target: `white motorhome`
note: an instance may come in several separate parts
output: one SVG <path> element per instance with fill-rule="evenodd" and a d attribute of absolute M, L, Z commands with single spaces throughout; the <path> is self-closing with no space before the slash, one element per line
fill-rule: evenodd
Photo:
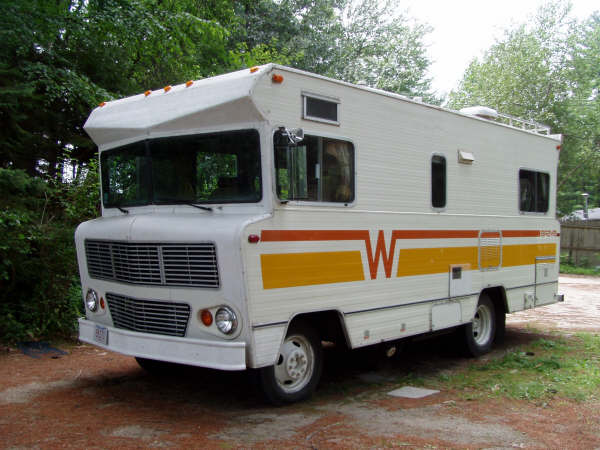
<path fill-rule="evenodd" d="M 292 402 L 308 397 L 317 386 L 322 366 L 322 340 L 357 348 L 448 329 L 458 329 L 471 355 L 483 355 L 504 332 L 505 314 L 563 300 L 557 293 L 560 224 L 555 219 L 556 173 L 561 138 L 538 124 L 504 117 L 487 108 L 455 112 L 393 94 L 270 64 L 105 103 L 93 111 L 84 127 L 100 149 L 102 217 L 79 225 L 75 235 L 86 313 L 79 321 L 80 340 L 136 357 L 144 368 L 170 362 L 227 370 L 257 369 L 264 392 L 273 402 Z"/>

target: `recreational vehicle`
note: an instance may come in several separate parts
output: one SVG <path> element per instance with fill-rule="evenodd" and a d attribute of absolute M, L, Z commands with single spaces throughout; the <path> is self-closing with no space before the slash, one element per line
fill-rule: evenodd
<path fill-rule="evenodd" d="M 322 341 L 330 341 L 353 349 L 451 329 L 460 334 L 468 352 L 475 357 L 487 352 L 504 331 L 505 314 L 557 302 L 559 225 L 555 218 L 556 174 L 561 139 L 539 124 L 504 116 L 486 107 L 455 112 L 401 96 L 273 64 L 269 64 L 104 103 L 92 112 L 84 127 L 100 150 L 102 217 L 80 224 L 75 235 L 86 315 L 79 320 L 79 340 L 135 357 L 143 368 L 176 363 L 226 370 L 255 369 L 266 396 L 275 403 L 294 402 L 308 397 L 316 388 L 322 369 Z"/>

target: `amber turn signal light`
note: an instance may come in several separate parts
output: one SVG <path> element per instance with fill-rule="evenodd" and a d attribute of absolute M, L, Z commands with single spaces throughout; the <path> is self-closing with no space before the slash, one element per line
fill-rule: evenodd
<path fill-rule="evenodd" d="M 208 327 L 208 326 L 212 325 L 213 321 L 213 317 L 211 312 L 207 309 L 203 309 L 200 313 L 200 317 L 201 321 L 204 325 Z"/>

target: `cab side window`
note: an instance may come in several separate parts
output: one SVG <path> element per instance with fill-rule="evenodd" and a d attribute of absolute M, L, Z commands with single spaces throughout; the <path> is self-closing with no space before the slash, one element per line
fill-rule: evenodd
<path fill-rule="evenodd" d="M 351 203 L 354 199 L 354 146 L 348 141 L 306 135 L 303 140 L 296 145 L 289 145 L 285 136 L 278 135 L 279 131 L 275 136 L 275 148 L 277 191 L 278 197 L 283 200 L 317 201 L 339 203 Z"/>

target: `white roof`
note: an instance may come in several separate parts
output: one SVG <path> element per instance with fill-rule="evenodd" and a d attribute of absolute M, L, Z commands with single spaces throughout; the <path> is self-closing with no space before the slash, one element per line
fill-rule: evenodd
<path fill-rule="evenodd" d="M 257 79 L 271 68 L 271 64 L 259 67 L 254 73 L 248 69 L 195 81 L 189 87 L 185 84 L 173 86 L 168 90 L 163 89 L 152 91 L 149 95 L 141 94 L 109 102 L 94 109 L 83 127 L 98 146 L 110 146 L 141 139 L 152 134 L 216 127 L 224 123 L 246 123 L 259 120 L 263 118 L 251 100 L 250 96 Z"/>
<path fill-rule="evenodd" d="M 164 136 L 173 134 L 220 130 L 224 125 L 237 126 L 247 126 L 267 119 L 256 106 L 252 98 L 252 92 L 260 77 L 274 69 L 284 70 L 366 91 L 454 114 L 529 132 L 534 132 L 523 127 L 516 127 L 511 124 L 492 122 L 473 115 L 473 111 L 467 114 L 415 101 L 400 95 L 364 86 L 360 86 L 300 70 L 268 63 L 255 69 L 245 69 L 235 72 L 195 81 L 189 87 L 185 84 L 173 86 L 169 90 L 161 89 L 153 91 L 148 95 L 141 94 L 109 102 L 93 111 L 83 127 L 101 150 L 153 136 Z M 487 116 L 502 115 L 489 108 L 483 108 Z M 552 139 L 560 142 L 560 135 L 548 135 Z M 482 107 L 477 107 L 480 113 Z"/>
<path fill-rule="evenodd" d="M 570 215 L 562 217 L 562 220 L 585 220 L 584 214 L 584 210 L 574 210 Z M 588 220 L 600 220 L 600 208 L 588 208 Z"/>

